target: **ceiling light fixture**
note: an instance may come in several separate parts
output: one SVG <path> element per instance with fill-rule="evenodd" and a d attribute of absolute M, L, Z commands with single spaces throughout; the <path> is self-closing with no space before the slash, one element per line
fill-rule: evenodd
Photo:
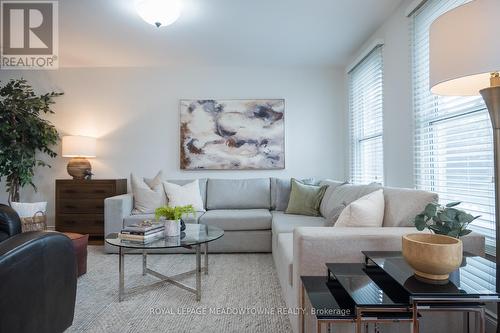
<path fill-rule="evenodd" d="M 179 0 L 138 0 L 136 3 L 136 9 L 140 17 L 145 21 L 150 24 L 154 25 L 159 28 L 160 27 L 167 26 L 175 22 L 179 17 L 181 13 L 181 5 Z"/>

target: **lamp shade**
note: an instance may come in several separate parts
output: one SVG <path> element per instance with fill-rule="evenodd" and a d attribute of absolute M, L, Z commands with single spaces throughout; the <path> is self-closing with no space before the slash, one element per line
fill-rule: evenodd
<path fill-rule="evenodd" d="M 62 139 L 62 157 L 96 157 L 96 139 L 91 137 L 81 136 L 64 136 Z"/>
<path fill-rule="evenodd" d="M 500 47 L 498 22 L 500 13 L 500 0 L 475 0 L 454 9 L 442 15 L 433 22 L 430 28 L 430 82 L 431 92 L 435 94 L 460 96 L 479 95 L 479 90 L 490 86 L 490 73 L 500 71 Z"/>

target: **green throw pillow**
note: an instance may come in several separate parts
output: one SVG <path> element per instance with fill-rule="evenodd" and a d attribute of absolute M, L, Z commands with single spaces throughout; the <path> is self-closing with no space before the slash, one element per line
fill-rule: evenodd
<path fill-rule="evenodd" d="M 328 186 L 321 186 L 309 185 L 292 178 L 291 181 L 291 191 L 287 209 L 286 209 L 285 213 L 290 214 L 295 214 L 313 216 L 319 216 L 320 214 L 319 210 L 322 199 Z"/>

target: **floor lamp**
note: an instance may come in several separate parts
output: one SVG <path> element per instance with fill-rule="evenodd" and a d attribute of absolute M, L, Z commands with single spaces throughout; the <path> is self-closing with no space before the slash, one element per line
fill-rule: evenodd
<path fill-rule="evenodd" d="M 500 74 L 500 45 L 499 32 L 500 0 L 475 0 L 456 8 L 444 14 L 435 20 L 430 29 L 430 85 L 432 93 L 451 96 L 468 96 L 481 94 L 485 102 L 489 112 L 493 128 L 494 146 L 495 209 L 496 233 L 496 260 L 498 266 L 500 259 Z M 500 291 L 500 269 L 496 271 L 496 284 L 497 292 Z M 500 317 L 500 305 L 497 309 L 498 317 Z"/>

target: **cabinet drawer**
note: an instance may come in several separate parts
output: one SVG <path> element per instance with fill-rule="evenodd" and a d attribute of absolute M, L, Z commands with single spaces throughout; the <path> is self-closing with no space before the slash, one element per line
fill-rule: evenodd
<path fill-rule="evenodd" d="M 66 198 L 70 198 L 74 199 L 79 198 L 87 198 L 89 199 L 94 198 L 103 199 L 115 195 L 115 189 L 114 184 L 100 184 L 91 183 L 87 184 L 79 184 L 78 186 L 74 186 L 70 184 L 67 185 L 63 184 L 59 185 L 57 189 L 57 195 L 61 200 L 65 200 Z"/>
<path fill-rule="evenodd" d="M 59 201 L 57 209 L 57 213 L 62 214 L 84 213 L 85 214 L 103 214 L 104 210 L 104 199 L 64 199 Z"/>
<path fill-rule="evenodd" d="M 57 231 L 66 232 L 72 232 L 84 234 L 99 235 L 104 235 L 104 219 L 103 215 L 97 214 L 80 215 L 74 214 L 76 215 L 58 215 L 57 218 L 56 227 Z"/>

